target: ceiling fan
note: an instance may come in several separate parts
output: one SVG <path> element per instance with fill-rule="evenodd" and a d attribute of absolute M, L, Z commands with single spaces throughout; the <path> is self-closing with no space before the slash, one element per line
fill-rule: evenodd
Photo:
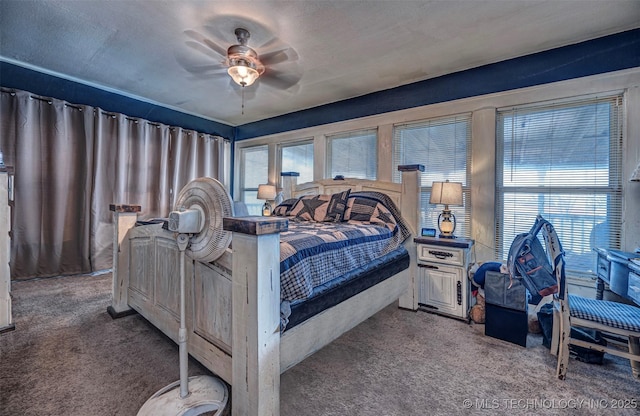
<path fill-rule="evenodd" d="M 249 31 L 243 28 L 236 28 L 234 32 L 237 38 L 239 44 L 230 46 L 227 50 L 227 58 L 226 62 L 228 66 L 227 72 L 235 82 L 243 87 L 252 85 L 265 70 L 264 66 L 258 58 L 258 54 L 251 48 L 247 44 L 250 37 Z"/>
<path fill-rule="evenodd" d="M 190 38 L 185 44 L 218 62 L 205 64 L 199 63 L 194 65 L 192 59 L 178 59 L 186 70 L 199 78 L 210 78 L 226 74 L 230 76 L 237 85 L 243 88 L 250 86 L 260 79 L 260 83 L 264 83 L 276 89 L 286 90 L 298 83 L 300 75 L 296 67 L 288 66 L 287 71 L 275 69 L 276 65 L 297 61 L 298 57 L 297 53 L 291 47 L 285 46 L 278 49 L 258 54 L 257 50 L 247 45 L 251 36 L 249 30 L 242 27 L 237 27 L 234 32 L 237 43 L 224 48 L 210 38 L 195 30 L 186 30 L 185 34 Z M 273 38 L 261 46 L 265 48 L 278 42 L 277 38 Z M 218 30 L 208 27 L 213 32 Z"/>

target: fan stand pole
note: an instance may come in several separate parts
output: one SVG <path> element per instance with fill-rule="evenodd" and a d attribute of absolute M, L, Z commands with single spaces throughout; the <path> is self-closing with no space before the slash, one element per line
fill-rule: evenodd
<path fill-rule="evenodd" d="M 188 234 L 177 234 L 176 240 L 179 250 L 180 286 L 180 325 L 178 335 L 179 354 L 180 380 L 161 389 L 148 399 L 139 411 L 137 416 L 177 416 L 181 415 L 192 416 L 215 411 L 214 415 L 220 414 L 224 409 L 228 400 L 228 390 L 225 384 L 219 379 L 209 376 L 202 376 L 188 377 L 188 359 L 185 294 L 185 251 L 189 242 Z"/>
<path fill-rule="evenodd" d="M 188 359 L 187 336 L 187 332 L 185 318 L 186 313 L 185 300 L 185 253 L 189 240 L 187 234 L 179 234 L 176 239 L 179 250 L 180 284 L 180 325 L 178 335 L 179 355 L 180 389 L 180 398 L 183 399 L 189 395 L 188 382 Z"/>

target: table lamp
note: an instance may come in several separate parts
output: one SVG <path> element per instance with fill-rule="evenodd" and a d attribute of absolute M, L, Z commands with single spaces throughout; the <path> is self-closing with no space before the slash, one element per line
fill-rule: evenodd
<path fill-rule="evenodd" d="M 272 212 L 272 207 L 269 201 L 273 201 L 276 197 L 277 194 L 275 185 L 265 184 L 261 184 L 258 188 L 257 199 L 265 200 L 262 210 L 262 216 L 270 216 Z"/>
<path fill-rule="evenodd" d="M 447 180 L 444 182 L 433 182 L 431 192 L 429 203 L 432 204 L 444 204 L 444 210 L 439 214 L 438 221 L 438 228 L 440 232 L 439 238 L 455 238 L 454 233 L 456 226 L 456 221 L 455 216 L 449 209 L 449 205 L 462 205 L 462 183 L 450 182 Z"/>

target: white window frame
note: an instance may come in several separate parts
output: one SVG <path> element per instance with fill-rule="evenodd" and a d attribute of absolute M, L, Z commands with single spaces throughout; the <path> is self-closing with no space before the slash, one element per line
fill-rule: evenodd
<path fill-rule="evenodd" d="M 538 195 L 544 199 L 545 195 L 549 197 L 570 194 L 589 196 L 594 195 L 606 196 L 608 200 L 606 204 L 606 217 L 610 222 L 608 234 L 610 245 L 606 248 L 621 249 L 623 191 L 623 179 L 622 175 L 624 122 L 624 96 L 621 91 L 611 93 L 567 98 L 560 100 L 548 101 L 498 109 L 496 119 L 496 225 L 495 258 L 504 260 L 516 233 L 528 231 L 535 219 L 534 214 L 529 223 L 522 224 L 522 229 L 505 230 L 505 194 L 518 195 Z M 550 111 L 555 108 L 575 107 L 597 103 L 603 101 L 613 102 L 614 107 L 610 122 L 608 183 L 589 186 L 566 186 L 566 182 L 562 184 L 546 185 L 542 183 L 537 186 L 508 186 L 503 183 L 504 156 L 505 150 L 502 116 L 515 115 L 519 111 L 530 114 L 539 111 Z M 589 240 L 589 236 L 576 235 L 572 232 L 563 236 L 563 229 L 561 217 L 549 212 L 536 212 L 542 215 L 553 224 L 555 219 L 558 223 L 554 225 L 566 252 L 574 240 L 583 242 Z M 566 261 L 566 274 L 572 277 L 586 277 L 593 278 L 595 274 L 595 253 L 591 253 L 593 266 L 580 267 L 572 266 L 571 261 Z M 590 255 L 583 247 L 575 251 L 582 250 L 581 255 Z M 548 202 L 537 208 L 543 211 L 547 208 Z M 553 142 L 556 144 L 549 143 L 549 147 L 567 145 Z M 561 216 L 570 219 L 576 215 L 563 214 Z"/>
<path fill-rule="evenodd" d="M 283 155 L 283 151 L 285 148 L 308 145 L 310 144 L 314 147 L 313 150 L 313 154 L 311 162 L 311 177 L 306 180 L 302 174 L 299 169 L 294 171 L 299 173 L 302 175 L 298 179 L 298 183 L 308 182 L 314 180 L 313 175 L 313 171 L 315 160 L 315 152 L 316 154 L 315 144 L 313 138 L 301 139 L 303 140 L 282 142 L 278 143 L 278 148 L 277 165 L 276 171 L 278 175 L 283 171 L 283 164 L 282 159 Z"/>
<path fill-rule="evenodd" d="M 246 154 L 250 152 L 255 152 L 262 151 L 266 152 L 268 158 L 269 154 L 268 145 L 257 145 L 255 146 L 244 147 L 240 149 L 240 153 L 239 180 L 238 199 L 243 202 L 247 203 L 247 207 L 252 215 L 256 215 L 260 214 L 255 210 L 252 211 L 245 198 L 245 193 L 255 191 L 257 196 L 258 187 L 247 187 L 245 182 L 246 178 L 245 171 L 246 173 L 247 166 L 245 166 L 246 158 Z M 266 165 L 267 173 L 262 183 L 266 183 L 268 179 L 268 164 Z"/>
<path fill-rule="evenodd" d="M 330 178 L 339 175 L 346 177 L 353 177 L 363 179 L 377 180 L 378 171 L 378 128 L 370 128 L 368 129 L 361 129 L 353 131 L 337 133 L 326 136 L 326 161 L 325 176 Z M 362 138 L 362 137 L 371 136 L 372 134 L 375 138 L 374 155 L 370 156 L 375 162 L 375 167 L 373 176 L 352 175 L 348 170 L 332 172 L 333 168 L 332 163 L 332 143 L 336 140 L 346 140 Z"/>
<path fill-rule="evenodd" d="M 398 165 L 411 164 L 422 164 L 426 166 L 425 172 L 421 176 L 420 198 L 421 202 L 420 227 L 438 228 L 438 217 L 445 206 L 429 204 L 429 199 L 433 182 L 449 180 L 453 182 L 462 182 L 463 198 L 463 206 L 458 207 L 448 206 L 456 217 L 456 228 L 453 234 L 459 237 L 471 238 L 472 234 L 471 223 L 471 182 L 472 178 L 471 171 L 472 141 L 471 133 L 472 127 L 472 113 L 462 113 L 432 118 L 414 122 L 395 125 L 393 130 L 393 182 L 401 182 L 401 175 L 397 169 Z M 449 176 L 447 172 L 439 171 L 435 166 L 429 166 L 427 162 L 423 160 L 406 159 L 399 147 L 400 131 L 404 128 L 424 128 L 439 126 L 459 122 L 466 122 L 466 130 L 459 133 L 464 134 L 465 154 L 464 178 L 454 177 Z"/>

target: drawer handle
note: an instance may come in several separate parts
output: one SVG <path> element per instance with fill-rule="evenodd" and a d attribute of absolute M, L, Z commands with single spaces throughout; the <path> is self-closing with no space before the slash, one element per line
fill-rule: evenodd
<path fill-rule="evenodd" d="M 438 251 L 434 250 L 429 250 L 428 253 L 439 259 L 445 259 L 449 257 L 453 257 L 453 254 L 449 252 Z"/>
<path fill-rule="evenodd" d="M 434 269 L 437 270 L 438 268 L 437 266 L 426 264 L 419 263 L 418 266 L 418 267 L 430 269 Z"/>

